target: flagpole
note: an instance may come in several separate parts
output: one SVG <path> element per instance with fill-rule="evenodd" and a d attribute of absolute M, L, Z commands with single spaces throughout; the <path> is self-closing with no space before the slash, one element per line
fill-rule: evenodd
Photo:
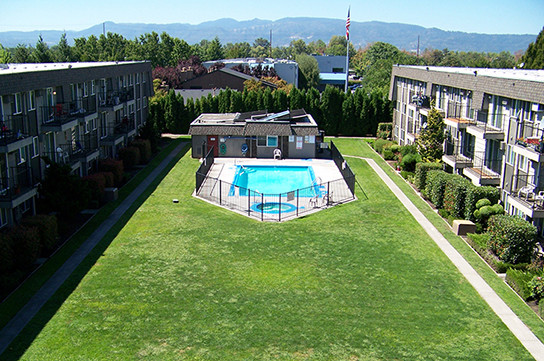
<path fill-rule="evenodd" d="M 349 71 L 349 37 L 350 17 L 350 6 L 348 9 L 348 14 L 346 22 L 346 72 L 345 89 L 345 93 L 349 92 L 348 91 Z"/>

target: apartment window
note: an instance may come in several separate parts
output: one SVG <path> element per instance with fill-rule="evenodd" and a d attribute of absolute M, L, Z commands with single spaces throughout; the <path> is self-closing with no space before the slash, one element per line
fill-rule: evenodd
<path fill-rule="evenodd" d="M 24 147 L 17 149 L 16 155 L 17 165 L 22 164 L 26 162 L 26 147 Z"/>
<path fill-rule="evenodd" d="M 3 103 L 2 96 L 0 96 L 0 121 L 3 121 L 4 120 L 3 116 L 4 118 L 3 111 Z"/>
<path fill-rule="evenodd" d="M 140 73 L 136 73 L 136 84 L 139 84 L 140 82 Z"/>
<path fill-rule="evenodd" d="M 88 82 L 84 82 L 83 85 L 83 97 L 87 97 L 88 95 Z"/>
<path fill-rule="evenodd" d="M 32 90 L 28 92 L 28 110 L 35 110 L 35 92 L 36 91 Z"/>
<path fill-rule="evenodd" d="M 39 138 L 35 136 L 32 141 L 32 158 L 38 157 L 39 155 Z"/>
<path fill-rule="evenodd" d="M 97 122 L 98 124 L 97 118 L 93 118 L 92 120 L 91 118 L 91 124 L 92 130 L 97 130 Z"/>
<path fill-rule="evenodd" d="M 134 78 L 133 74 L 130 74 L 129 77 L 129 86 L 132 86 L 133 84 Z"/>
<path fill-rule="evenodd" d="M 20 93 L 16 93 L 15 96 L 14 113 L 12 114 L 18 114 L 22 113 L 22 94 Z"/>
<path fill-rule="evenodd" d="M 95 95 L 95 80 L 92 80 L 91 83 L 91 95 Z"/>
<path fill-rule="evenodd" d="M 145 83 L 146 83 L 146 78 L 144 73 L 142 73 L 142 82 Z"/>
<path fill-rule="evenodd" d="M 139 97 L 136 102 L 137 110 L 140 110 L 141 108 L 141 100 Z"/>
<path fill-rule="evenodd" d="M 527 172 L 528 170 L 528 158 L 522 155 L 518 155 L 518 169 L 522 171 Z"/>
<path fill-rule="evenodd" d="M 267 144 L 267 137 L 265 136 L 258 136 L 257 139 L 257 146 L 261 147 L 265 147 Z"/>
<path fill-rule="evenodd" d="M 148 100 L 146 96 L 144 96 L 143 99 L 143 106 L 145 109 L 148 105 Z"/>
<path fill-rule="evenodd" d="M 515 153 L 513 152 L 512 145 L 508 144 L 507 146 L 506 153 L 506 160 L 505 160 L 507 164 L 512 165 L 514 164 L 515 157 Z"/>

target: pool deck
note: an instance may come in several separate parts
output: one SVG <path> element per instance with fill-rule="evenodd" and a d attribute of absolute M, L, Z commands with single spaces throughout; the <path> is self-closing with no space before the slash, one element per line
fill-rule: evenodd
<path fill-rule="evenodd" d="M 322 183 L 343 178 L 333 160 L 319 159 L 284 159 L 280 160 L 253 158 L 216 158 L 214 165 L 210 171 L 210 176 L 214 177 L 226 182 L 232 183 L 235 175 L 237 166 L 241 165 L 248 166 L 254 165 L 287 166 L 312 166 L 316 179 L 320 178 Z"/>
<path fill-rule="evenodd" d="M 195 196 L 208 202 L 241 214 L 264 221 L 285 221 L 322 210 L 340 203 L 345 203 L 356 199 L 343 179 L 342 175 L 332 160 L 322 159 L 285 159 L 279 160 L 255 158 L 216 158 L 214 164 L 209 170 L 208 177 L 203 183 L 199 191 Z M 281 198 L 277 195 L 261 194 L 257 192 L 251 192 L 250 198 L 246 194 L 240 195 L 238 187 L 231 188 L 237 169 L 239 165 L 250 166 L 312 166 L 317 186 L 321 185 L 319 194 L 312 197 L 301 195 L 296 189 L 282 194 Z M 262 203 L 288 203 L 292 206 L 289 211 L 278 214 L 278 212 L 257 212 L 255 206 Z"/>

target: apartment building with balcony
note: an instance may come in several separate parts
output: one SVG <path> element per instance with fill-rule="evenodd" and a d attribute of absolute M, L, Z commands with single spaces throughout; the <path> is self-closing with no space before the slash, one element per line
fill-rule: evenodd
<path fill-rule="evenodd" d="M 544 70 L 496 69 L 408 66 L 393 66 L 389 99 L 395 102 L 393 121 L 393 138 L 402 145 L 415 143 L 421 129 L 425 126 L 432 102 L 437 110 L 443 115 L 446 127 L 443 160 L 447 170 L 465 176 L 476 185 L 498 186 L 501 190 L 501 199 L 508 213 L 521 216 L 532 221 L 544 236 Z"/>
<path fill-rule="evenodd" d="M 118 150 L 136 136 L 138 129 L 146 122 L 148 97 L 153 93 L 150 62 L 98 62 L 89 63 L 0 64 L 0 228 L 17 223 L 25 214 L 34 214 L 36 204 L 37 186 L 44 175 L 48 160 L 70 165 L 74 174 L 84 176 L 96 170 L 99 158 L 116 157 Z"/>

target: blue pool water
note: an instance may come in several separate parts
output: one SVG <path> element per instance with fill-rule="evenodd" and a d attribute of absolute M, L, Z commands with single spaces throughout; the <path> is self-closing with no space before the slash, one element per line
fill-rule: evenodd
<path fill-rule="evenodd" d="M 314 172 L 312 166 L 281 166 L 259 165 L 252 165 L 250 166 L 237 166 L 235 175 L 231 189 L 231 195 L 234 195 L 234 186 L 240 187 L 239 192 L 241 196 L 247 196 L 247 189 L 264 194 L 277 194 L 291 192 L 300 189 L 299 196 L 304 197 L 314 197 L 320 189 L 314 184 L 315 178 Z"/>

